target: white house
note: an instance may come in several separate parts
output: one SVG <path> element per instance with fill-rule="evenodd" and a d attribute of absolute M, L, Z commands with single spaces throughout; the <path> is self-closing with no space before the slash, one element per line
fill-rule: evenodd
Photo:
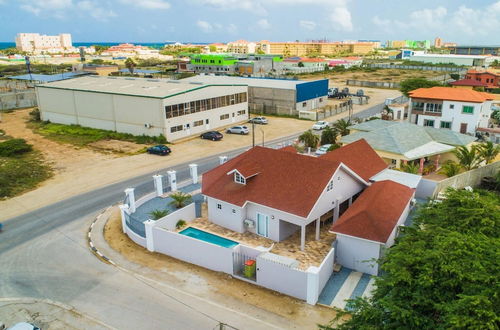
<path fill-rule="evenodd" d="M 477 128 L 487 128 L 491 113 L 491 107 L 494 96 L 488 93 L 473 90 L 444 87 L 433 87 L 431 88 L 421 88 L 410 92 L 410 112 L 409 121 L 420 126 L 449 129 L 462 133 L 475 134 Z"/>
<path fill-rule="evenodd" d="M 336 234 L 336 257 L 337 263 L 354 270 L 373 275 L 378 275 L 379 267 L 377 260 L 384 255 L 386 249 L 392 246 L 398 233 L 398 229 L 404 222 L 409 214 L 411 202 L 416 190 L 404 185 L 390 180 L 376 181 L 362 193 L 351 206 L 333 225 L 330 231 Z"/>
<path fill-rule="evenodd" d="M 277 150 L 260 147 L 253 148 L 224 164 L 204 174 L 202 182 L 202 193 L 207 197 L 208 209 L 208 220 L 214 223 L 240 233 L 248 231 L 278 241 L 282 241 L 298 230 L 301 230 L 301 248 L 304 249 L 305 243 L 306 226 L 315 221 L 316 239 L 319 239 L 320 217 L 333 210 L 334 222 L 339 216 L 340 212 L 352 204 L 353 200 L 369 185 L 369 178 L 385 169 L 387 165 L 369 146 L 364 139 L 342 148 L 342 152 L 329 153 L 319 158 L 298 154 L 294 150 L 284 149 Z"/>

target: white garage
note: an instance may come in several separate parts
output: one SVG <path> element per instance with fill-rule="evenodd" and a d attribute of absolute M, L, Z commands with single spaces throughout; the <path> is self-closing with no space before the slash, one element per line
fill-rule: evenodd
<path fill-rule="evenodd" d="M 248 116 L 248 89 L 247 85 L 227 84 L 208 84 L 170 80 L 133 78 L 88 76 L 74 79 L 55 82 L 36 86 L 38 102 L 42 120 L 65 124 L 72 124 L 133 134 L 153 136 L 164 135 L 168 141 L 174 141 L 192 135 L 198 135 L 205 131 L 212 130 L 246 120 Z"/>

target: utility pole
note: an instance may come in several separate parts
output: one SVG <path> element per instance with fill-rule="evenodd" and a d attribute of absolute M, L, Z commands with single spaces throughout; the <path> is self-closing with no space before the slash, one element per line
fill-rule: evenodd
<path fill-rule="evenodd" d="M 252 147 L 255 147 L 255 124 L 253 120 L 254 119 L 250 119 L 252 120 Z"/>

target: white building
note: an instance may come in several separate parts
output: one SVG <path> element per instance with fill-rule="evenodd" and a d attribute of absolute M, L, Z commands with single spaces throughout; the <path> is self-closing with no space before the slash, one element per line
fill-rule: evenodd
<path fill-rule="evenodd" d="M 430 88 L 421 88 L 410 92 L 410 114 L 409 118 L 410 122 L 422 126 L 450 129 L 454 131 L 462 133 L 475 134 L 477 127 L 487 128 L 490 117 L 492 101 L 495 97 L 488 93 L 465 89 L 445 87 L 434 87 Z"/>
<path fill-rule="evenodd" d="M 54 36 L 45 35 L 41 35 L 37 33 L 19 33 L 16 37 L 16 48 L 22 51 L 35 53 L 39 53 L 43 51 L 51 53 L 60 52 L 73 48 L 71 38 L 71 34 L 61 34 Z"/>
<path fill-rule="evenodd" d="M 255 42 L 251 42 L 244 40 L 238 40 L 233 42 L 229 42 L 227 45 L 227 53 L 244 54 L 251 54 L 255 53 L 257 44 Z"/>
<path fill-rule="evenodd" d="M 425 54 L 414 52 L 416 53 L 408 58 L 411 62 L 412 61 L 435 64 L 452 64 L 460 66 L 474 66 L 487 67 L 496 59 L 492 56 L 478 55 L 465 55 L 443 54 Z"/>
<path fill-rule="evenodd" d="M 169 142 L 192 135 L 198 135 L 205 131 L 212 130 L 246 120 L 248 116 L 247 85 L 225 85 L 194 83 L 153 79 L 106 77 L 89 76 L 81 78 L 55 82 L 36 86 L 38 101 L 42 119 L 57 123 L 78 125 L 127 133 L 152 136 L 164 135 Z"/>

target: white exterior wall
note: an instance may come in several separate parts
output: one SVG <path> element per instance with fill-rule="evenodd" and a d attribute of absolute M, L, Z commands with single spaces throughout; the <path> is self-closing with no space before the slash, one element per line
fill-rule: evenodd
<path fill-rule="evenodd" d="M 396 236 L 398 232 L 398 227 L 403 225 L 407 218 L 410 211 L 410 203 L 409 201 L 405 208 L 397 222 L 387 241 L 385 245 L 387 248 L 391 247 L 394 243 Z M 412 197 L 410 200 L 414 198 L 415 194 L 414 193 Z"/>
<path fill-rule="evenodd" d="M 336 262 L 348 268 L 361 272 L 373 275 L 378 275 L 378 265 L 376 261 L 379 259 L 380 249 L 380 243 L 370 241 L 345 235 L 341 234 L 337 234 L 336 258 Z"/>
<path fill-rule="evenodd" d="M 51 88 L 37 86 L 36 88 L 42 120 L 48 120 L 55 123 L 72 124 L 133 134 L 154 136 L 163 135 L 170 141 L 229 125 L 246 120 L 248 116 L 248 101 L 224 107 L 173 118 L 166 119 L 165 106 L 231 94 L 247 92 L 247 86 L 210 86 L 165 99 L 158 98 L 101 93 Z M 170 134 L 170 127 L 183 124 L 184 130 Z M 205 120 L 202 126 L 194 127 L 193 123 L 198 120 Z M 220 115 L 229 114 L 229 119 L 220 120 Z M 241 110 L 246 110 L 241 116 L 236 113 Z M 210 125 L 204 125 L 208 118 Z M 190 129 L 186 129 L 189 123 Z"/>
<path fill-rule="evenodd" d="M 320 97 L 306 100 L 306 101 L 296 103 L 296 110 L 299 111 L 310 111 L 318 108 L 327 105 L 328 98 L 329 97 L 325 95 L 324 97 Z"/>
<path fill-rule="evenodd" d="M 246 214 L 246 210 L 237 206 L 211 197 L 207 197 L 208 215 L 208 219 L 209 221 L 221 226 L 227 228 L 236 232 L 243 233 L 245 230 L 243 222 L 245 218 Z M 221 209 L 216 208 L 219 203 L 221 205 Z"/>

